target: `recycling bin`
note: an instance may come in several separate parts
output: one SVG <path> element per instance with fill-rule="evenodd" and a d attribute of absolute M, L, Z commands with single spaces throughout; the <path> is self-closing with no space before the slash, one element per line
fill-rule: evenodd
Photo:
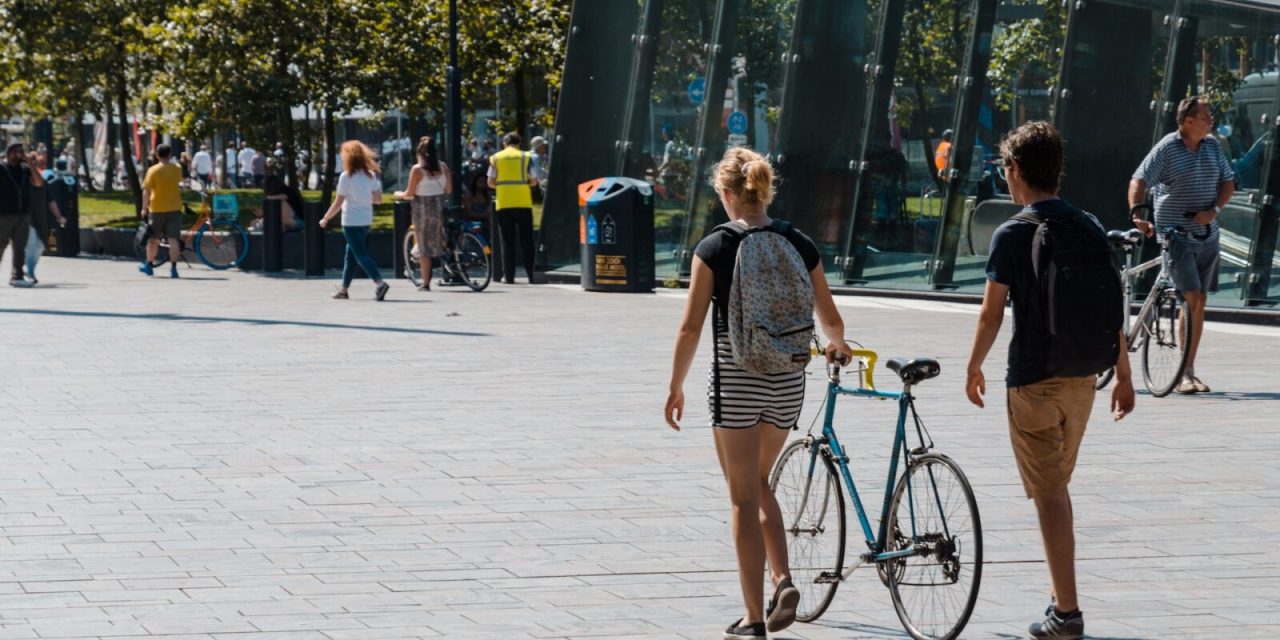
<path fill-rule="evenodd" d="M 652 292 L 654 288 L 655 265 L 654 212 L 653 188 L 647 181 L 621 177 L 604 177 L 579 184 L 581 264 L 581 282 L 584 290 L 608 292 Z"/>

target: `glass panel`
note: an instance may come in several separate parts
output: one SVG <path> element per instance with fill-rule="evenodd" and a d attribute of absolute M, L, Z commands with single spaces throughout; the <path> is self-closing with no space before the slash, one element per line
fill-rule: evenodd
<path fill-rule="evenodd" d="M 1054 119 L 1066 142 L 1062 197 L 1095 215 L 1109 229 L 1130 228 L 1126 197 L 1129 179 L 1152 145 L 1156 122 L 1151 105 L 1163 97 L 1163 80 L 1170 33 L 1163 21 L 1169 6 L 1163 2 L 1127 3 L 1123 6 L 1100 1 L 1080 4 L 1067 45 L 1068 55 L 1060 84 L 1064 92 Z M 1118 63 L 1133 60 L 1148 60 L 1148 64 L 1134 64 L 1132 73 L 1116 73 Z"/>
<path fill-rule="evenodd" d="M 948 129 L 954 117 L 957 94 L 954 80 L 965 57 L 972 10 L 971 3 L 960 0 L 940 3 L 932 0 L 907 0 L 892 93 L 876 98 L 886 102 L 890 126 L 882 129 L 869 122 L 873 132 L 882 132 L 868 141 L 854 220 L 853 245 L 849 255 L 848 283 L 914 289 L 930 289 L 928 265 L 932 262 L 942 215 L 942 178 L 935 160 L 939 145 L 944 143 L 943 156 L 950 143 Z M 873 104 L 868 112 L 885 113 L 883 105 L 878 112 Z"/>
<path fill-rule="evenodd" d="M 639 19 L 639 4 L 634 0 L 574 2 L 557 114 L 558 129 L 552 143 L 548 185 L 539 226 L 539 264 L 554 268 L 576 265 L 580 262 L 578 184 L 592 179 L 612 175 L 616 172 L 617 148 L 628 91 L 633 50 L 632 41 Z"/>
<path fill-rule="evenodd" d="M 961 292 L 980 292 L 985 285 L 985 267 L 990 237 L 996 226 L 1019 209 L 1008 196 L 1007 187 L 998 177 L 998 144 L 1007 132 L 1029 121 L 1050 119 L 1050 89 L 1057 81 L 1066 26 L 1067 6 L 1058 0 L 1036 0 L 1024 5 L 1001 4 L 993 30 L 991 62 L 986 73 L 987 84 L 981 98 L 969 171 L 957 178 L 961 183 L 960 192 L 964 200 L 964 213 L 952 284 Z"/>
<path fill-rule="evenodd" d="M 707 65 L 706 46 L 710 42 L 716 6 L 715 0 L 667 0 L 663 5 L 653 70 L 653 80 L 643 138 L 632 142 L 642 148 L 639 175 L 655 185 L 655 245 L 657 277 L 661 281 L 677 275 L 691 187 L 693 151 L 696 139 L 700 101 L 705 88 Z"/>
<path fill-rule="evenodd" d="M 1275 95 L 1275 74 L 1276 50 L 1274 38 L 1280 27 L 1280 16 L 1234 6 L 1196 1 L 1189 3 L 1188 14 L 1197 24 L 1194 54 L 1196 64 L 1191 88 L 1198 94 L 1206 95 L 1214 106 L 1215 120 L 1214 133 L 1237 174 L 1237 190 L 1219 216 L 1221 254 L 1220 259 L 1219 290 L 1209 295 L 1209 304 L 1216 306 L 1238 306 L 1243 304 L 1245 284 L 1258 220 L 1262 171 L 1265 163 L 1267 135 L 1260 115 L 1271 112 Z M 1269 75 L 1262 75 L 1269 68 L 1273 69 Z"/>
<path fill-rule="evenodd" d="M 852 165 L 861 158 L 860 148 L 868 88 L 865 78 L 865 68 L 875 43 L 875 19 L 865 0 L 807 0 L 800 4 L 790 51 L 774 162 L 780 177 L 778 197 L 771 209 L 772 215 L 788 219 L 817 242 L 830 280 L 843 280 L 839 261 L 849 232 L 855 176 Z"/>
<path fill-rule="evenodd" d="M 708 182 L 712 168 L 730 145 L 749 146 L 764 154 L 771 153 L 782 98 L 783 74 L 782 56 L 788 49 L 796 7 L 796 0 L 729 0 L 724 3 L 730 26 L 725 49 L 728 62 L 728 73 L 722 98 L 708 96 L 706 102 L 714 117 L 704 121 L 709 127 L 703 134 L 701 158 L 698 153 L 690 154 L 692 183 L 688 187 L 693 199 L 684 235 L 686 255 L 682 265 L 687 269 L 692 249 L 712 228 L 728 219 Z"/>

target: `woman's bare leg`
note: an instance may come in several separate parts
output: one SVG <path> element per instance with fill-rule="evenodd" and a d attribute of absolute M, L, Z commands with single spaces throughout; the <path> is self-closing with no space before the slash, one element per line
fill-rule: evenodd
<path fill-rule="evenodd" d="M 742 429 L 713 428 L 717 450 L 733 506 L 732 529 L 739 570 L 739 576 L 746 612 L 743 619 L 748 624 L 764 622 L 763 572 L 766 559 L 764 539 L 761 524 L 761 505 L 760 460 L 764 436 L 776 428 L 762 424 L 754 427 Z"/>

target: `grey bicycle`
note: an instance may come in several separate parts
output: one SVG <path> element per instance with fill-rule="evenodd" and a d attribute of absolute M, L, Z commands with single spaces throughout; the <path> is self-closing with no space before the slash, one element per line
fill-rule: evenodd
<path fill-rule="evenodd" d="M 1186 366 L 1189 344 L 1192 338 L 1189 305 L 1174 286 L 1170 275 L 1167 251 L 1162 250 L 1160 256 L 1135 266 L 1136 255 L 1145 237 L 1138 229 L 1108 231 L 1107 237 L 1113 247 L 1125 254 L 1125 267 L 1121 272 L 1124 285 L 1124 329 L 1130 353 L 1141 352 L 1144 383 L 1154 397 L 1163 397 L 1169 394 L 1181 378 Z M 1159 272 L 1136 317 L 1130 317 L 1137 279 L 1142 273 L 1159 267 Z M 1188 235 L 1181 227 L 1167 227 L 1159 230 L 1156 237 L 1164 249 L 1174 237 Z M 1106 387 L 1114 376 L 1113 368 L 1098 375 L 1096 388 L 1100 390 Z"/>

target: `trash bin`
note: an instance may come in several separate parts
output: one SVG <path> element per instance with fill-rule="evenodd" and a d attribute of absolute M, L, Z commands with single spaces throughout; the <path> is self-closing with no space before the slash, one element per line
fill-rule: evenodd
<path fill-rule="evenodd" d="M 584 290 L 610 292 L 651 292 L 654 287 L 655 266 L 654 223 L 654 202 L 652 186 L 646 181 L 622 177 L 605 177 L 579 184 L 581 263 L 581 282 Z"/>

